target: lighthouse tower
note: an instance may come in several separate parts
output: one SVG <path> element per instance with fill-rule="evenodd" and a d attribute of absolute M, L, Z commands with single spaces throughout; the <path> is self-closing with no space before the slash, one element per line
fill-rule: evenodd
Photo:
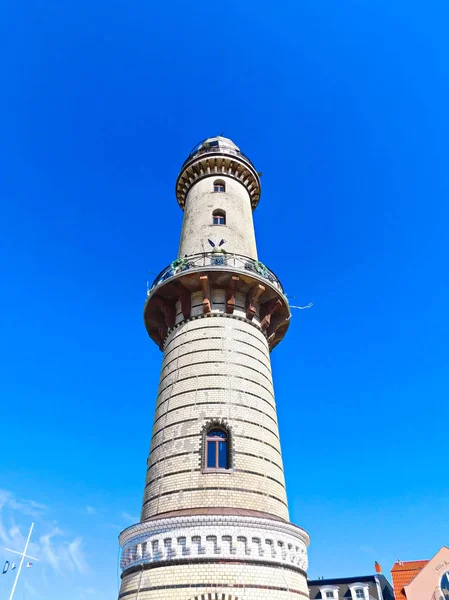
<path fill-rule="evenodd" d="M 290 309 L 280 281 L 274 273 L 258 259 L 252 213 L 260 198 L 260 179 L 250 159 L 230 140 L 220 136 L 204 140 L 187 158 L 176 181 L 176 196 L 184 214 L 178 257 L 156 277 L 145 304 L 144 319 L 148 334 L 163 352 L 163 357 L 140 522 L 124 530 L 120 535 L 122 579 L 119 599 L 138 600 L 289 600 L 309 597 L 306 578 L 308 533 L 289 522 L 289 517 L 269 352 L 281 341 L 289 325 Z"/>

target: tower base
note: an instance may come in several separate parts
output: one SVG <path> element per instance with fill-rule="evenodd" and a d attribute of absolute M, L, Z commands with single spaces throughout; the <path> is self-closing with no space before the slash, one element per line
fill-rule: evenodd
<path fill-rule="evenodd" d="M 123 549 L 121 565 L 123 572 L 119 599 L 148 600 L 284 600 L 295 598 L 309 598 L 306 575 L 308 535 L 305 531 L 285 521 L 255 516 L 204 514 L 185 515 L 149 520 L 129 527 L 120 535 L 120 542 Z"/>

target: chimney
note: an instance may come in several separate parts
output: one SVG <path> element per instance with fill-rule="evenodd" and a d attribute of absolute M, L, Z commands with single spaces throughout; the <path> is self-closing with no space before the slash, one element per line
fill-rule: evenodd
<path fill-rule="evenodd" d="M 382 573 L 382 569 L 380 564 L 376 561 L 375 562 L 375 572 L 378 573 Z"/>

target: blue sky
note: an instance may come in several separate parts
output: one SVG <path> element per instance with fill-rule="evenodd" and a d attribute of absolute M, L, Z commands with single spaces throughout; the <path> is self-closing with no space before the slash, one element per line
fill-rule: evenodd
<path fill-rule="evenodd" d="M 141 316 L 149 271 L 158 272 L 176 256 L 182 216 L 173 193 L 176 175 L 190 148 L 202 138 L 224 132 L 248 154 L 262 174 L 263 193 L 255 218 L 260 258 L 279 275 L 294 304 L 314 303 L 310 311 L 296 311 L 287 337 L 272 356 L 292 520 L 311 532 L 310 577 L 370 574 L 376 559 L 388 572 L 395 560 L 428 558 L 449 541 L 447 464 L 449 298 L 448 269 L 449 9 L 447 2 L 298 0 L 281 3 L 246 1 L 236 4 L 170 2 L 6 2 L 2 4 L 0 24 L 1 65 L 0 223 L 2 344 L 0 348 L 0 376 L 2 460 L 0 466 L 0 559 L 8 557 L 2 546 L 20 545 L 32 519 L 36 521 L 33 550 L 42 560 L 25 573 L 17 598 L 80 600 L 114 598 L 117 592 L 117 534 L 139 515 L 161 355 L 144 330 Z M 0 578 L 0 598 L 7 593 L 12 577 Z"/>

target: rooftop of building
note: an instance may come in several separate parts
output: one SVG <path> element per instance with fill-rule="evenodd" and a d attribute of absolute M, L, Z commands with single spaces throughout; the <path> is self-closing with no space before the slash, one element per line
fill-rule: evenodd
<path fill-rule="evenodd" d="M 392 567 L 391 571 L 407 571 L 419 569 L 420 571 L 427 563 L 428 565 L 429 560 L 420 560 L 416 561 L 397 561 Z"/>
<path fill-rule="evenodd" d="M 380 572 L 368 575 L 308 580 L 308 584 L 311 600 L 323 600 L 323 588 L 329 587 L 338 589 L 338 596 L 334 593 L 334 600 L 350 600 L 354 597 L 351 589 L 358 584 L 368 590 L 367 600 L 394 600 L 393 588 L 385 576 Z"/>
<path fill-rule="evenodd" d="M 343 577 L 333 578 L 327 578 L 311 580 L 308 580 L 308 586 L 323 586 L 327 585 L 350 584 L 360 582 L 371 582 L 378 578 L 386 579 L 384 575 L 380 573 L 376 573 L 376 574 L 360 576 Z"/>
<path fill-rule="evenodd" d="M 406 596 L 404 592 L 404 587 L 410 583 L 421 571 L 424 567 L 428 564 L 429 560 L 408 561 L 402 561 L 398 560 L 393 566 L 391 570 L 394 591 L 396 600 L 405 600 Z"/>

